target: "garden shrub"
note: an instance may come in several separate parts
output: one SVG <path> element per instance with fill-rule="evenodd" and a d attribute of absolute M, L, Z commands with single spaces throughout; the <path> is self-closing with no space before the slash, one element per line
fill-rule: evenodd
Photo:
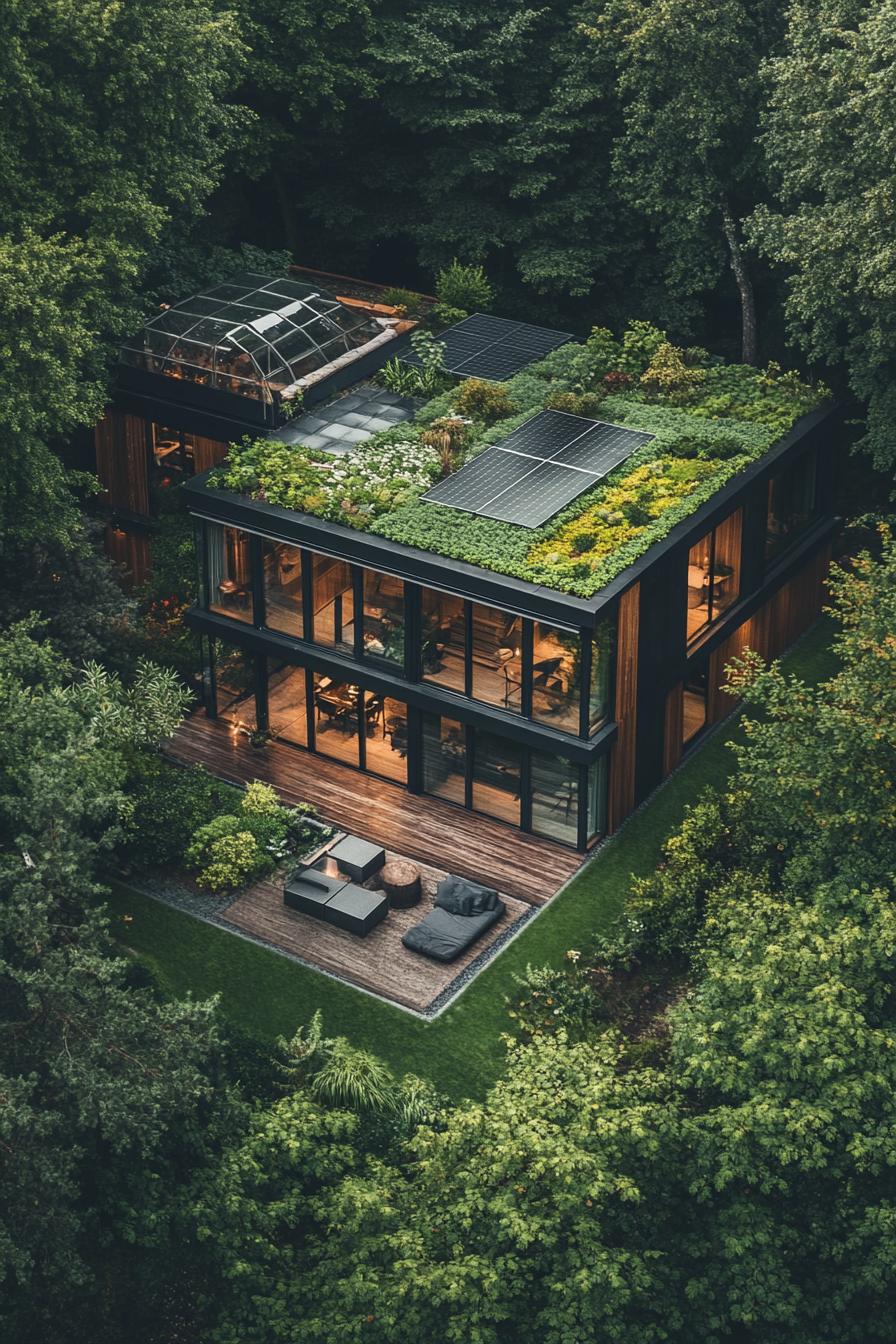
<path fill-rule="evenodd" d="M 392 287 L 385 290 L 382 296 L 382 303 L 402 309 L 409 317 L 416 317 L 422 314 L 425 309 L 425 302 L 420 294 L 408 289 L 400 287 Z"/>
<path fill-rule="evenodd" d="M 259 780 L 253 780 L 246 787 L 241 803 L 241 810 L 246 813 L 261 816 L 276 816 L 281 810 L 281 805 L 276 791 L 271 785 Z"/>
<path fill-rule="evenodd" d="M 456 324 L 465 319 L 469 314 L 466 310 L 444 303 L 437 303 L 432 308 L 429 315 L 430 322 L 434 330 L 438 332 Z"/>
<path fill-rule="evenodd" d="M 216 779 L 202 766 L 180 766 L 150 752 L 139 752 L 134 755 L 127 788 L 133 804 L 133 815 L 128 827 L 127 859 L 138 866 L 179 864 L 195 831 L 223 811 L 234 812 L 239 804 L 240 789 Z"/>
<path fill-rule="evenodd" d="M 674 406 L 682 406 L 693 400 L 700 386 L 707 379 L 707 370 L 695 367 L 689 367 L 685 360 L 683 351 L 665 341 L 656 351 L 649 366 L 640 378 L 640 386 L 649 400 L 660 400 Z"/>
<path fill-rule="evenodd" d="M 488 425 L 509 417 L 515 413 L 516 408 L 511 401 L 507 384 L 497 384 L 475 378 L 471 378 L 464 381 L 456 391 L 454 399 L 455 407 L 460 415 Z"/>
<path fill-rule="evenodd" d="M 509 1014 L 524 1041 L 564 1030 L 569 1039 L 581 1039 L 594 1018 L 598 1004 L 576 950 L 566 952 L 565 966 L 526 967 L 525 975 L 512 976 L 520 990 L 512 1000 L 506 1000 Z"/>
<path fill-rule="evenodd" d="M 623 334 L 621 355 L 617 366 L 620 371 L 639 376 L 647 369 L 660 347 L 667 342 L 666 333 L 645 321 L 633 321 Z"/>
<path fill-rule="evenodd" d="M 477 311 L 488 311 L 492 303 L 493 295 L 491 285 L 481 265 L 464 265 L 454 258 L 448 267 L 439 272 L 436 282 L 436 295 L 440 304 L 463 310 L 466 314 Z"/>
<path fill-rule="evenodd" d="M 546 404 L 548 408 L 587 418 L 595 418 L 599 413 L 603 397 L 593 392 L 555 391 L 549 395 Z"/>
<path fill-rule="evenodd" d="M 218 894 L 237 889 L 251 879 L 261 876 L 273 864 L 261 865 L 259 857 L 259 848 L 252 831 L 235 829 L 230 833 L 221 834 L 204 847 L 201 860 L 197 862 L 196 880 L 199 886 Z M 221 818 L 222 821 L 237 821 L 233 818 Z"/>

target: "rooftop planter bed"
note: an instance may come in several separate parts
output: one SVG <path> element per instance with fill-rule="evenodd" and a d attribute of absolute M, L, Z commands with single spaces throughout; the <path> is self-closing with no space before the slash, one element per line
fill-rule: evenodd
<path fill-rule="evenodd" d="M 765 372 L 746 366 L 720 364 L 702 350 L 679 351 L 649 324 L 633 323 L 620 342 L 598 327 L 584 344 L 567 344 L 504 384 L 484 384 L 471 379 L 443 391 L 424 406 L 413 423 L 377 435 L 344 458 L 273 442 L 249 440 L 233 448 L 228 462 L 209 479 L 212 486 L 372 532 L 389 539 L 584 598 L 591 597 L 773 445 L 802 416 L 823 404 L 829 393 L 772 364 Z M 505 436 L 531 414 L 547 406 L 649 432 L 656 436 L 596 486 L 535 530 L 421 502 L 420 495 L 445 471 L 446 460 L 425 431 L 449 417 L 467 420 L 467 430 L 453 463 L 455 467 Z"/>

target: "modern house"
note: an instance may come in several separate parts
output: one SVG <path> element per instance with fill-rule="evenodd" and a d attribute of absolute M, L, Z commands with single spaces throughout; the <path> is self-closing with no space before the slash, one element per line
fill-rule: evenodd
<path fill-rule="evenodd" d="M 623 515 L 600 509 L 601 492 L 622 478 L 663 477 L 665 444 L 673 432 L 684 440 L 685 411 L 645 406 L 642 419 L 611 397 L 606 420 L 544 407 L 492 429 L 489 446 L 440 482 L 430 479 L 411 508 L 420 541 L 398 539 L 399 525 L 360 527 L 271 500 L 272 490 L 225 488 L 214 467 L 245 436 L 310 447 L 344 464 L 372 434 L 410 420 L 420 405 L 369 380 L 396 351 L 408 355 L 402 316 L 338 299 L 303 282 L 244 277 L 159 314 L 124 351 L 119 395 L 97 438 L 109 481 L 128 459 L 191 474 L 182 491 L 195 522 L 202 592 L 188 619 L 203 643 L 205 713 L 342 765 L 368 774 L 582 851 L 614 829 L 676 765 L 700 734 L 734 707 L 722 688 L 724 665 L 747 646 L 770 658 L 789 645 L 819 612 L 833 529 L 833 467 L 838 418 L 834 409 L 812 409 L 778 437 L 738 427 L 753 453 L 726 474 L 696 458 L 706 485 L 652 543 L 649 521 L 641 519 L 617 569 L 588 596 L 588 564 L 568 565 L 554 587 L 549 562 L 484 563 L 487 547 L 462 556 L 461 528 L 523 557 L 549 551 L 551 535 L 588 507 L 615 528 Z M 443 335 L 454 375 L 505 379 L 569 341 L 568 334 L 478 317 Z M 304 398 L 298 414 L 288 414 L 299 390 Z M 331 463 L 312 461 L 325 477 Z"/>

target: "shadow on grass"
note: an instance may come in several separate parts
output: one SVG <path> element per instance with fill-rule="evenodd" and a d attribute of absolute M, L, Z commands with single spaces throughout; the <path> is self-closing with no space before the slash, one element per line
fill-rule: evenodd
<path fill-rule="evenodd" d="M 664 840 L 682 819 L 686 807 L 707 784 L 721 788 L 734 763 L 727 743 L 743 737 L 737 717 L 723 724 L 597 854 L 439 1018 L 427 1023 L 212 925 L 208 925 L 117 883 L 108 901 L 115 937 L 152 967 L 166 992 L 174 996 L 219 994 L 222 1014 L 267 1048 L 278 1034 L 288 1036 L 320 1008 L 328 1035 L 345 1035 L 356 1045 L 375 1052 L 397 1071 L 424 1075 L 454 1098 L 481 1097 L 501 1071 L 504 1055 L 501 1035 L 509 1026 L 503 999 L 515 991 L 513 976 L 531 965 L 558 962 L 568 948 L 585 947 L 594 933 L 607 927 L 621 910 L 632 877 L 654 869 Z M 834 625 L 826 618 L 818 622 L 784 661 L 785 668 L 813 684 L 833 674 L 836 663 L 830 645 Z"/>

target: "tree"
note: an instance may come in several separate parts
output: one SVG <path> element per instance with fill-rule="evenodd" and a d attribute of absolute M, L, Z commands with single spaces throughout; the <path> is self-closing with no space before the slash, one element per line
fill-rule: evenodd
<path fill-rule="evenodd" d="M 892 204 L 896 181 L 893 150 L 896 118 L 889 92 L 896 77 L 896 5 L 890 0 L 825 0 L 820 4 L 791 3 L 783 52 L 769 60 L 764 70 L 769 92 L 763 145 L 776 190 L 776 200 L 755 212 L 749 236 L 784 271 L 787 314 L 792 334 L 809 358 L 846 365 L 853 392 L 868 406 L 865 442 L 878 468 L 892 471 L 896 463 L 893 428 L 896 417 L 896 307 L 891 280 L 896 264 L 896 224 Z"/>
<path fill-rule="evenodd" d="M 239 116 L 223 102 L 239 64 L 240 48 L 231 19 L 208 0 L 139 0 L 123 5 L 107 0 L 61 0 L 49 7 L 38 0 L 19 0 L 5 11 L 5 40 L 0 57 L 0 234 L 0 532 L 6 544 L 48 537 L 62 544 L 78 519 L 65 474 L 52 449 L 53 441 L 97 420 L 105 402 L 107 369 L 114 341 L 139 321 L 138 289 L 144 257 L 167 219 L 195 217 L 215 181 Z"/>
<path fill-rule="evenodd" d="M 743 362 L 753 364 L 757 358 L 757 323 L 753 281 L 740 230 L 740 220 L 754 209 L 764 185 L 764 168 L 758 144 L 758 123 L 762 100 L 760 62 L 773 48 L 779 24 L 777 4 L 726 0 L 626 0 L 612 12 L 612 22 L 623 27 L 619 53 L 619 88 L 624 126 L 613 151 L 617 189 L 657 227 L 667 282 L 682 296 L 712 293 L 720 282 L 726 259 L 735 279 L 740 302 Z M 605 39 L 606 21 L 596 34 Z"/>
<path fill-rule="evenodd" d="M 0 1283 L 0 1317 L 8 1338 L 18 1341 L 119 1340 L 122 1332 L 146 1339 L 147 1301 L 154 1301 L 161 1327 L 180 1297 L 177 1275 L 181 1191 L 187 1174 L 204 1159 L 226 1092 L 214 1093 L 218 1049 L 212 1004 L 163 1002 L 115 952 L 99 902 L 98 865 L 120 839 L 130 806 L 124 790 L 130 751 L 167 737 L 183 712 L 184 698 L 172 676 L 143 663 L 129 688 L 93 664 L 77 676 L 30 621 L 0 636 L 0 840 Z M 171 1288 L 159 1296 L 158 1280 Z"/>

